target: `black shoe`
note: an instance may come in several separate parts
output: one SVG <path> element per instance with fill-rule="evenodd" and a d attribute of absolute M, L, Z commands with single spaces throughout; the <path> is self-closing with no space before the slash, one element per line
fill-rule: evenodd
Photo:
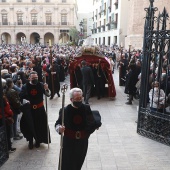
<path fill-rule="evenodd" d="M 50 99 L 51 100 L 54 98 L 51 96 Z"/>
<path fill-rule="evenodd" d="M 36 148 L 39 148 L 40 147 L 40 143 L 36 142 L 35 145 Z"/>
<path fill-rule="evenodd" d="M 28 147 L 30 150 L 33 149 L 33 142 L 31 142 L 33 141 L 29 142 Z"/>
<path fill-rule="evenodd" d="M 132 105 L 132 102 L 130 101 L 129 101 L 124 104 L 131 105 Z"/>
<path fill-rule="evenodd" d="M 60 97 L 60 95 L 61 94 L 57 93 L 58 97 Z"/>
<path fill-rule="evenodd" d="M 13 137 L 13 140 L 21 140 L 23 137 L 24 136 L 16 135 L 17 136 Z"/>
<path fill-rule="evenodd" d="M 9 153 L 12 153 L 16 151 L 16 148 L 11 148 L 10 150 L 9 148 Z"/>
<path fill-rule="evenodd" d="M 99 100 L 100 98 L 101 97 L 96 98 Z"/>

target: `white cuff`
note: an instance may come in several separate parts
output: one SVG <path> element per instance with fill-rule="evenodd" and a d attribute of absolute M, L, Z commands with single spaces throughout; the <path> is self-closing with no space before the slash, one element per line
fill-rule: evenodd
<path fill-rule="evenodd" d="M 59 129 L 61 126 L 59 123 L 55 128 L 58 134 L 59 134 Z"/>

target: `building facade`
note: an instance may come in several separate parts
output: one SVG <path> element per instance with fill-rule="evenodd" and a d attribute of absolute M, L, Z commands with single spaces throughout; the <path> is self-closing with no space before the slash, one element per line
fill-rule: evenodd
<path fill-rule="evenodd" d="M 144 24 L 146 15 L 146 11 L 143 9 L 149 7 L 150 1 L 148 0 L 130 0 L 129 20 L 128 23 L 127 36 L 125 39 L 125 46 L 127 49 L 129 45 L 132 45 L 132 48 L 135 49 L 142 49 L 143 45 L 144 26 Z M 157 10 L 156 12 L 158 16 L 159 11 L 162 13 L 164 6 L 170 15 L 170 0 L 155 0 L 154 4 L 155 5 L 153 6 L 158 8 L 158 12 Z M 170 29 L 170 23 L 167 28 L 168 29 Z"/>
<path fill-rule="evenodd" d="M 92 19 L 94 20 L 92 31 L 92 37 L 95 41 L 96 44 L 103 45 L 111 45 L 115 44 L 123 47 L 125 44 L 125 37 L 127 36 L 127 32 L 128 14 L 127 9 L 128 11 L 130 3 L 129 0 L 93 0 L 93 7 L 94 7 Z"/>
<path fill-rule="evenodd" d="M 82 37 L 79 38 L 85 39 L 90 36 L 91 36 L 92 32 L 91 30 L 92 28 L 93 22 L 92 17 L 92 13 L 88 12 L 90 13 L 78 13 L 78 17 L 77 28 L 77 30 L 79 30 L 81 34 L 82 31 Z"/>
<path fill-rule="evenodd" d="M 47 44 L 50 40 L 52 44 L 62 43 L 66 43 L 70 40 L 69 33 L 69 28 L 76 27 L 77 19 L 77 0 L 0 0 L 0 43 L 7 44 L 19 44 L 24 43 L 33 44 L 38 43 L 43 44 Z"/>

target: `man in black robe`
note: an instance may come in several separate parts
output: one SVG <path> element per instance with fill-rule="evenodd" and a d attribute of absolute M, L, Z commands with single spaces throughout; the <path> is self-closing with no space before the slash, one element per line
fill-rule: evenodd
<path fill-rule="evenodd" d="M 60 109 L 59 116 L 58 120 L 56 121 L 55 126 L 56 130 L 59 134 L 64 133 L 63 142 L 62 157 L 61 170 L 81 170 L 82 165 L 83 165 L 86 155 L 88 147 L 88 139 L 91 133 L 93 133 L 96 129 L 94 117 L 93 117 L 91 109 L 89 105 L 82 104 L 82 90 L 78 88 L 74 88 L 70 90 L 70 99 L 72 103 L 65 107 L 64 110 L 64 126 L 60 126 L 62 125 L 62 109 Z M 61 155 L 61 150 L 60 153 Z"/>
<path fill-rule="evenodd" d="M 21 131 L 28 142 L 29 140 L 29 149 L 33 149 L 33 137 L 35 140 L 35 147 L 40 147 L 40 143 L 50 143 L 50 135 L 47 129 L 49 129 L 47 123 L 47 114 L 46 114 L 43 102 L 43 94 L 44 94 L 49 97 L 50 95 L 50 91 L 47 84 L 43 84 L 38 81 L 38 76 L 36 72 L 32 71 L 29 76 L 29 82 L 22 86 L 20 97 L 23 104 L 25 104 L 22 109 L 23 113 L 20 124 L 21 126 Z"/>
<path fill-rule="evenodd" d="M 57 92 L 58 97 L 60 97 L 59 90 L 60 92 L 60 80 L 59 78 L 60 68 L 56 61 L 53 61 L 52 66 L 52 68 L 49 64 L 47 67 L 47 72 L 49 75 L 48 83 L 50 91 L 51 91 L 51 95 L 50 99 L 54 99 L 53 98 Z"/>

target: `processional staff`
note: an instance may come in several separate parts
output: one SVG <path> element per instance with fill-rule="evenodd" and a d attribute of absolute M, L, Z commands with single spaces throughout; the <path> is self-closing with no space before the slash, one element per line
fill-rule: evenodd
<path fill-rule="evenodd" d="M 62 100 L 62 124 L 61 124 L 63 128 L 64 124 L 64 112 L 65 98 L 65 94 L 68 88 L 68 85 L 67 84 L 63 84 L 62 88 L 61 89 L 62 95 L 63 93 Z M 60 146 L 60 150 L 59 165 L 59 170 L 61 170 L 62 166 L 62 156 L 63 142 L 63 138 L 64 134 L 62 133 L 61 132 Z"/>
<path fill-rule="evenodd" d="M 51 40 L 49 40 L 50 56 L 50 66 L 51 70 L 50 68 L 51 72 L 52 73 L 54 71 L 53 66 L 53 61 L 52 63 L 53 58 L 52 53 L 52 49 Z M 51 79 L 52 87 L 51 91 L 52 89 L 51 94 L 52 95 L 54 95 L 54 79 L 53 74 L 51 74 Z"/>
<path fill-rule="evenodd" d="M 49 148 L 49 132 L 48 119 L 48 106 L 47 101 L 47 97 L 45 94 L 45 103 L 46 107 L 44 108 L 46 108 L 47 120 L 47 128 L 48 142 L 48 150 Z M 44 70 L 42 74 L 43 76 L 43 83 L 46 84 L 46 73 Z"/>

